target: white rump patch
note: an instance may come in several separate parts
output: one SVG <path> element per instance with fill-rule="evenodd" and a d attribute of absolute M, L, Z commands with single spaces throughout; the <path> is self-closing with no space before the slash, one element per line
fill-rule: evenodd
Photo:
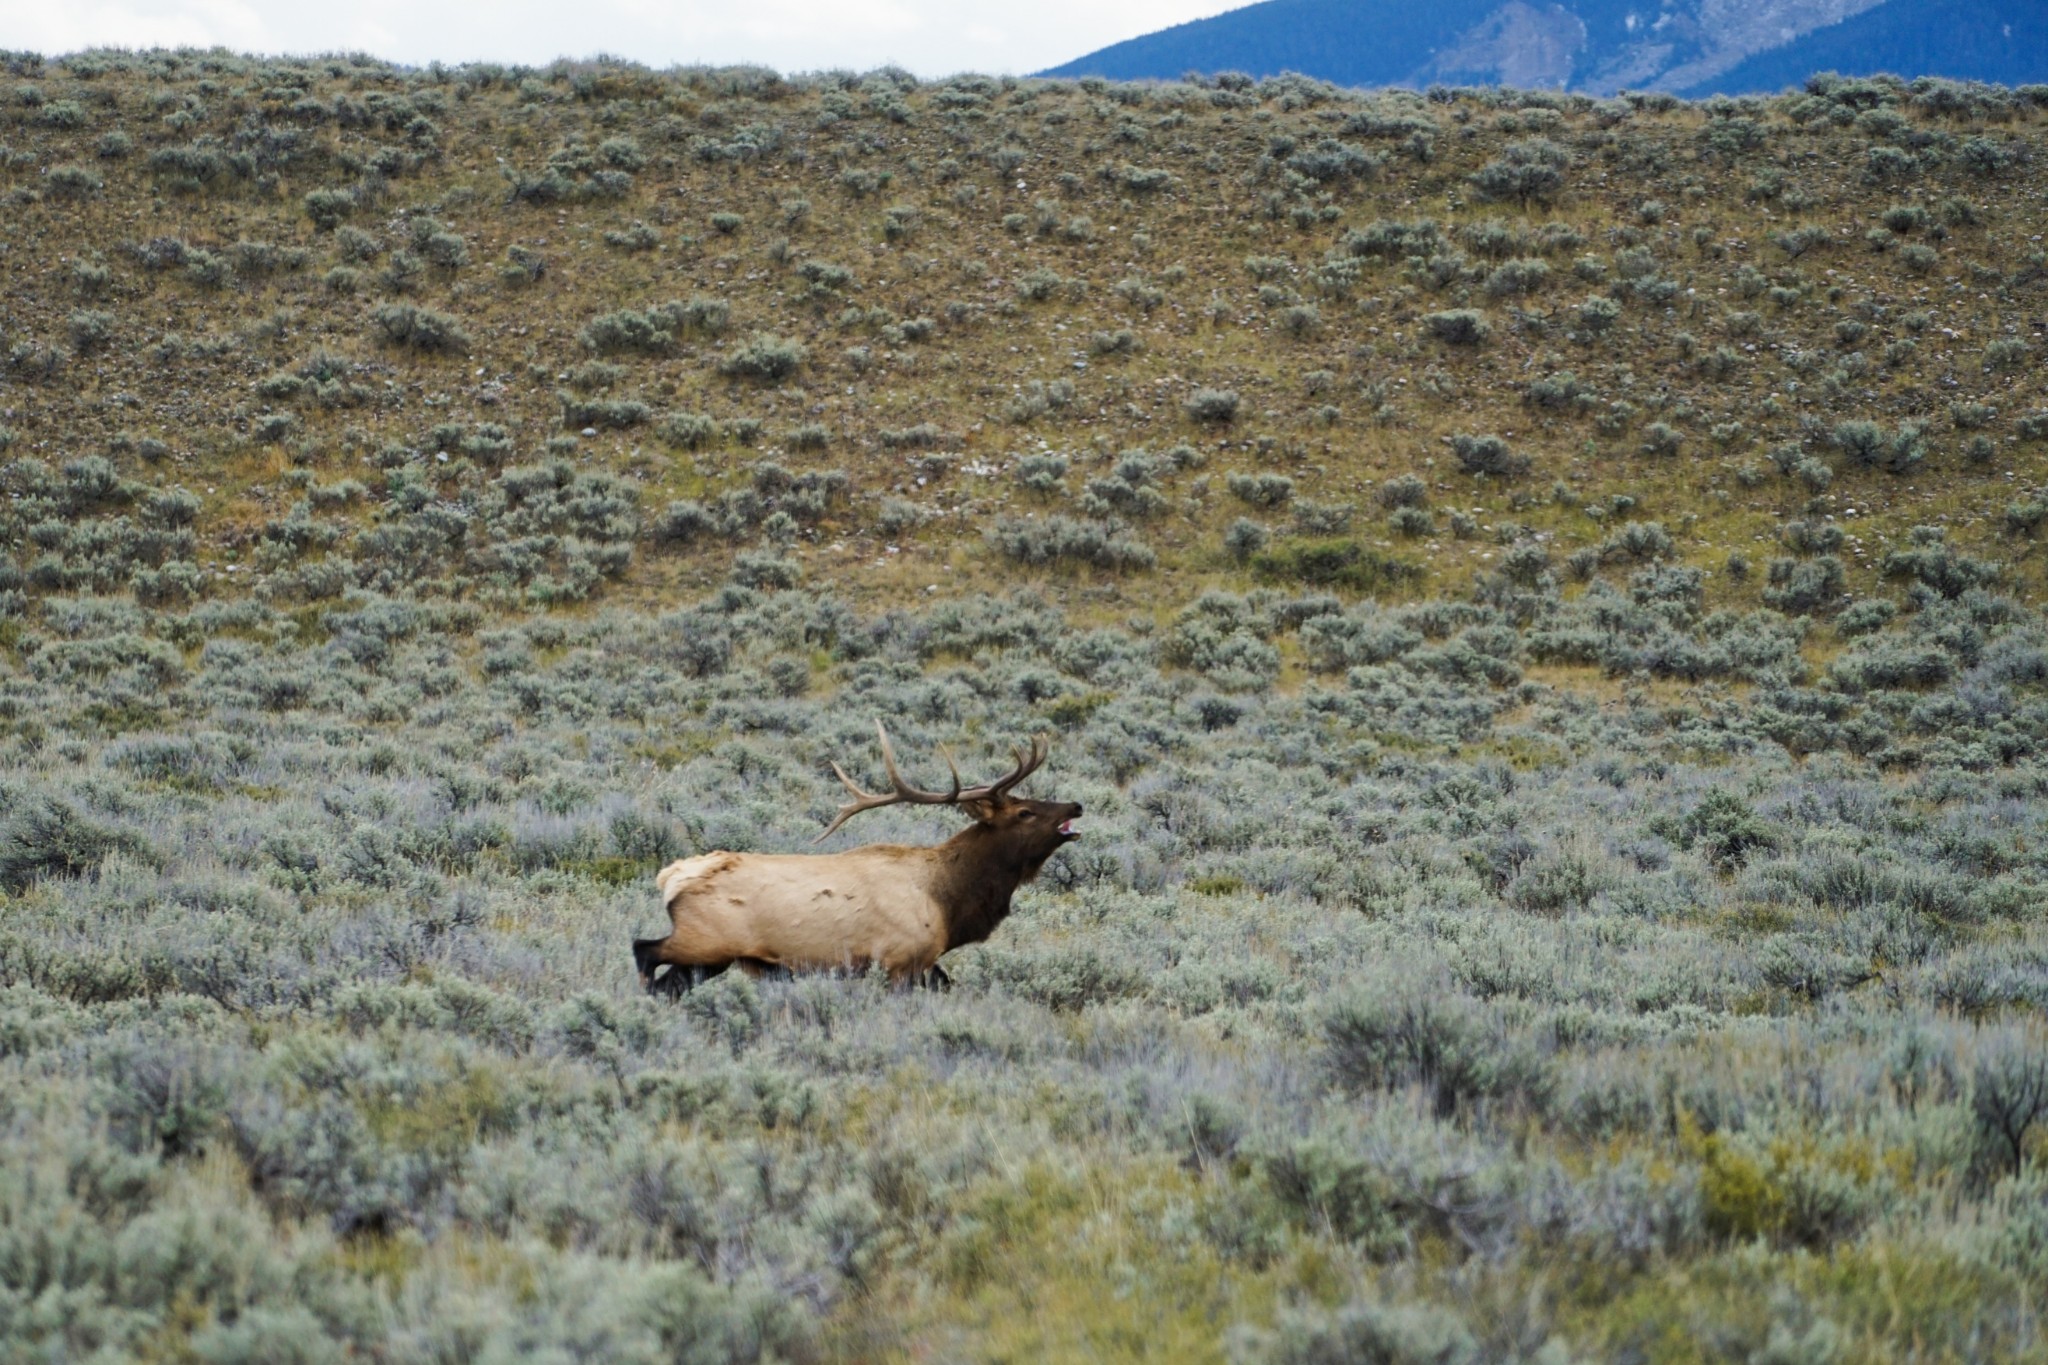
<path fill-rule="evenodd" d="M 693 883 L 705 880 L 731 864 L 737 856 L 727 851 L 716 851 L 671 863 L 656 874 L 656 881 L 663 897 L 664 905 L 670 903 Z"/>

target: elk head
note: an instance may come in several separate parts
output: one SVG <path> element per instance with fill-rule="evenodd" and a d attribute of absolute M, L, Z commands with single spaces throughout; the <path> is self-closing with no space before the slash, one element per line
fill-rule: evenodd
<path fill-rule="evenodd" d="M 1035 875 L 1048 857 L 1062 845 L 1080 837 L 1073 825 L 1083 812 L 1081 804 L 1033 800 L 1010 795 L 1009 791 L 1043 764 L 1050 750 L 1045 736 L 1033 737 L 1028 750 L 1021 747 L 1013 751 L 1016 762 L 1010 772 L 984 785 L 965 788 L 950 753 L 941 748 L 952 776 L 949 791 L 920 790 L 901 775 L 887 732 L 878 719 L 876 726 L 891 790 L 883 793 L 867 793 L 834 762 L 833 771 L 852 795 L 817 841 L 822 841 L 860 811 L 901 803 L 957 806 L 976 822 L 954 839 L 974 846 L 980 857 L 994 858 L 1008 870 L 1016 870 L 1026 881 Z"/>

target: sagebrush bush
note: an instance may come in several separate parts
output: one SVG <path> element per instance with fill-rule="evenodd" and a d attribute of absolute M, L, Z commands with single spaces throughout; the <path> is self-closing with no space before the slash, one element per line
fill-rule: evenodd
<path fill-rule="evenodd" d="M 1429 314 L 1423 320 L 1426 327 L 1436 339 L 1450 345 L 1477 345 L 1487 340 L 1491 333 L 1491 327 L 1484 315 L 1474 310 L 1460 309 Z"/>
<path fill-rule="evenodd" d="M 1041 519 L 1008 516 L 997 519 L 987 533 L 990 544 L 1005 557 L 1026 564 L 1051 564 L 1069 561 L 1110 570 L 1150 569 L 1157 562 L 1154 552 L 1115 520 L 1081 520 L 1057 515 Z"/>
<path fill-rule="evenodd" d="M 470 349 L 470 337 L 455 318 L 443 313 L 409 304 L 385 304 L 373 311 L 370 322 L 378 336 L 389 343 L 411 350 L 432 353 L 461 353 Z"/>
<path fill-rule="evenodd" d="M 1468 474 L 1511 477 L 1526 473 L 1532 465 L 1532 459 L 1525 453 L 1513 450 L 1501 437 L 1490 435 L 1457 434 L 1446 438 L 1462 471 Z"/>
<path fill-rule="evenodd" d="M 1293 500 L 1297 487 L 1291 477 L 1273 472 L 1263 472 L 1258 474 L 1232 473 L 1226 478 L 1226 487 L 1232 496 L 1255 508 L 1272 509 L 1284 506 Z"/>
<path fill-rule="evenodd" d="M 1201 423 L 1226 423 L 1234 419 L 1240 406 L 1240 396 L 1233 390 L 1203 387 L 1195 390 L 1184 403 L 1184 408 L 1190 418 Z"/>
<path fill-rule="evenodd" d="M 1501 200 L 1512 199 L 1524 205 L 1547 202 L 1563 188 L 1563 172 L 1571 163 L 1570 152 L 1549 139 L 1539 137 L 1508 143 L 1500 157 L 1487 163 L 1469 179 L 1483 198 Z"/>
<path fill-rule="evenodd" d="M 757 333 L 745 343 L 730 351 L 719 363 L 720 371 L 726 375 L 770 382 L 778 382 L 789 377 L 802 367 L 808 358 L 807 348 L 796 342 L 766 333 Z"/>

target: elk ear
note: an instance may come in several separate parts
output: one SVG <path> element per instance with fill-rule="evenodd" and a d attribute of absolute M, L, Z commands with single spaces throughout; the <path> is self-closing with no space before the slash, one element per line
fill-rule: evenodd
<path fill-rule="evenodd" d="M 992 821 L 1002 806 L 1007 803 L 1004 797 L 997 796 L 962 800 L 959 804 L 959 808 L 977 822 L 988 823 Z"/>

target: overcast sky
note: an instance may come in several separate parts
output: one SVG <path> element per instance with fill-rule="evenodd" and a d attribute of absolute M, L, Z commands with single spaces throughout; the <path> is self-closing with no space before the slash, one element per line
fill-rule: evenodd
<path fill-rule="evenodd" d="M 1004 5 L 933 0 L 352 0 L 321 4 L 302 0 L 0 0 L 0 47 L 58 55 L 86 47 L 219 46 L 263 54 L 362 51 L 406 63 L 483 60 L 539 64 L 559 57 L 610 53 L 657 67 L 681 63 L 759 63 L 787 72 L 836 68 L 867 69 L 893 62 L 927 78 L 965 71 L 1021 73 L 1052 66 L 1116 41 L 1239 6 L 1244 0 L 1019 0 Z"/>

